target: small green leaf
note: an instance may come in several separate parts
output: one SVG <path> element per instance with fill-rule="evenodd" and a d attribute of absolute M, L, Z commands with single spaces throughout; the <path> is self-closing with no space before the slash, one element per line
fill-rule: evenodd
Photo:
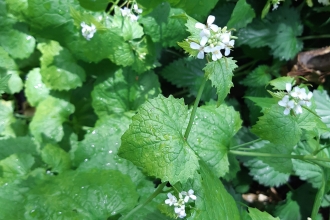
<path fill-rule="evenodd" d="M 6 75 L 2 77 L 1 76 L 0 83 L 0 94 L 4 93 L 7 89 L 8 87 L 8 82 L 11 76 L 12 75 Z"/>
<path fill-rule="evenodd" d="M 267 0 L 267 2 L 262 11 L 261 18 L 261 19 L 265 18 L 265 17 L 268 13 L 270 9 L 271 1 L 272 0 Z"/>
<path fill-rule="evenodd" d="M 260 65 L 250 73 L 248 75 L 242 82 L 243 85 L 250 87 L 257 87 L 266 86 L 269 82 L 271 80 L 271 76 L 270 73 L 271 69 L 269 66 L 265 65 Z"/>
<path fill-rule="evenodd" d="M 29 72 L 27 76 L 27 79 L 25 85 L 25 93 L 27 97 L 28 101 L 31 106 L 36 106 L 49 95 L 49 90 L 46 86 L 42 81 L 42 77 L 40 73 L 40 69 L 39 68 L 35 68 Z"/>
<path fill-rule="evenodd" d="M 192 129 L 188 141 L 191 147 L 208 166 L 215 176 L 220 177 L 224 176 L 229 170 L 229 165 L 227 153 L 228 153 L 230 143 L 232 138 L 240 128 L 242 122 L 238 113 L 234 109 L 223 104 L 216 108 L 216 106 L 205 106 L 198 108 Z"/>
<path fill-rule="evenodd" d="M 239 29 L 245 27 L 246 27 L 247 24 L 251 23 L 253 18 L 256 16 L 254 10 L 246 1 L 247 0 L 239 0 L 236 4 L 236 5 L 229 21 L 227 25 L 229 27 L 227 28 L 232 28 Z"/>
<path fill-rule="evenodd" d="M 63 130 L 62 123 L 67 120 L 68 116 L 73 113 L 74 109 L 73 105 L 64 100 L 52 97 L 53 96 L 49 96 L 41 102 L 40 102 L 37 108 L 34 116 L 30 124 L 30 131 L 39 142 L 42 142 L 43 138 L 47 138 L 52 139 L 58 142 L 63 138 L 64 134 Z"/>
<path fill-rule="evenodd" d="M 32 155 L 19 153 L 20 154 L 13 154 L 10 156 L 0 161 L 0 167 L 2 171 L 2 176 L 0 176 L 6 180 L 6 181 L 10 180 L 14 180 L 24 176 L 28 174 L 29 173 L 31 168 L 34 163 L 34 158 Z"/>
<path fill-rule="evenodd" d="M 212 220 L 217 219 L 221 216 L 231 220 L 240 219 L 240 215 L 237 208 L 235 201 L 232 196 L 228 193 L 221 182 L 206 165 L 202 162 L 200 162 L 200 177 L 194 182 L 200 181 L 200 183 L 196 183 L 190 188 L 194 189 L 197 198 L 195 202 L 197 210 L 195 216 L 194 214 L 194 219 Z"/>
<path fill-rule="evenodd" d="M 222 59 L 208 63 L 204 69 L 206 75 L 211 81 L 213 86 L 217 89 L 217 93 L 219 102 L 223 102 L 223 101 L 228 94 L 230 90 L 230 89 L 233 85 L 232 81 L 233 71 L 237 66 L 232 58 L 222 58 Z"/>
<path fill-rule="evenodd" d="M 295 116 L 289 115 L 283 115 L 284 108 L 276 104 L 268 110 L 266 110 L 264 115 L 260 117 L 258 122 L 252 128 L 252 132 L 257 135 L 261 138 L 265 140 L 269 140 L 271 143 L 288 146 L 288 147 L 296 145 L 300 139 L 301 135 L 301 130 L 297 124 Z"/>
<path fill-rule="evenodd" d="M 277 216 L 277 218 L 272 217 L 271 215 L 266 212 L 263 212 L 255 208 L 248 207 L 250 208 L 248 208 L 249 212 L 249 216 L 250 216 L 252 220 L 280 220 Z"/>
<path fill-rule="evenodd" d="M 206 61 L 204 60 L 188 58 L 184 58 L 175 61 L 164 68 L 161 73 L 162 76 L 169 81 L 180 88 L 188 88 L 190 94 L 196 96 L 199 88 L 202 82 L 204 77 L 204 72 L 201 70 L 206 66 Z M 215 99 L 215 93 L 216 95 L 215 89 L 211 86 L 211 82 L 207 81 L 206 85 L 205 85 L 201 99 L 205 101 L 209 101 L 211 99 Z"/>
<path fill-rule="evenodd" d="M 160 95 L 156 98 L 148 101 L 140 107 L 137 114 L 133 117 L 133 121 L 129 128 L 122 137 L 122 143 L 120 147 L 118 155 L 133 162 L 137 166 L 139 167 L 150 176 L 155 176 L 162 179 L 162 181 L 169 181 L 173 184 L 177 182 L 184 182 L 193 177 L 194 173 L 198 168 L 198 158 L 183 137 L 183 133 L 186 127 L 187 113 L 187 109 L 182 100 L 176 100 L 171 95 L 168 99 Z"/>
<path fill-rule="evenodd" d="M 294 78 L 290 77 L 278 77 L 280 78 L 276 78 L 268 83 L 274 87 L 274 89 L 281 90 L 286 90 L 286 83 L 291 83 L 289 84 L 294 85 L 295 83 L 295 82 Z"/>
<path fill-rule="evenodd" d="M 80 66 L 76 64 L 76 61 L 71 54 L 67 49 L 60 46 L 58 42 L 54 41 L 51 41 L 47 43 L 42 43 L 38 44 L 38 49 L 42 52 L 41 63 L 41 71 L 42 79 L 46 86 L 54 90 L 69 90 L 81 86 L 85 79 L 85 72 Z"/>
<path fill-rule="evenodd" d="M 109 115 L 115 113 L 121 113 L 132 110 L 135 110 L 148 99 L 155 97 L 160 93 L 160 85 L 157 76 L 152 72 L 147 72 L 141 75 L 139 75 L 135 72 L 127 68 L 122 68 L 117 70 L 113 73 L 108 74 L 101 77 L 95 82 L 95 86 L 92 95 L 93 102 L 92 104 L 96 114 L 100 117 L 105 115 Z"/>
<path fill-rule="evenodd" d="M 15 122 L 15 118 L 13 114 L 14 109 L 13 108 L 13 103 L 12 101 L 8 101 L 0 100 L 0 132 L 1 134 L 6 133 L 8 133 L 8 130 L 11 130 L 10 125 Z"/>
<path fill-rule="evenodd" d="M 105 11 L 109 2 L 112 2 L 112 0 L 79 0 L 80 5 L 85 8 L 94 11 Z"/>
<path fill-rule="evenodd" d="M 70 155 L 58 146 L 50 144 L 48 144 L 42 149 L 41 154 L 42 160 L 49 165 L 51 172 L 61 173 L 66 170 L 70 169 L 71 166 Z"/>

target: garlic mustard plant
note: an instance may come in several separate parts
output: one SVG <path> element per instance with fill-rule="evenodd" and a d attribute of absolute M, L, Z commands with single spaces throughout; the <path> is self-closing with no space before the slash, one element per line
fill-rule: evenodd
<path fill-rule="evenodd" d="M 81 30 L 82 34 L 85 38 L 85 39 L 89 41 L 92 37 L 93 39 L 93 37 L 96 32 L 96 26 L 93 24 L 91 24 L 91 26 L 88 25 L 84 22 L 81 23 L 82 31 Z"/>
<path fill-rule="evenodd" d="M 295 114 L 301 114 L 302 112 L 302 106 L 305 106 L 310 107 L 311 105 L 311 99 L 314 93 L 310 92 L 306 93 L 306 89 L 304 88 L 294 87 L 292 91 L 292 86 L 290 83 L 286 83 L 286 87 L 287 95 L 284 96 L 278 103 L 280 106 L 285 107 L 284 114 L 287 115 L 289 114 L 291 110 L 294 110 Z"/>
<path fill-rule="evenodd" d="M 174 211 L 177 216 L 177 217 L 182 218 L 186 217 L 186 209 L 185 211 L 186 203 L 190 202 L 189 201 L 189 199 L 196 200 L 197 198 L 194 194 L 194 190 L 191 189 L 187 191 L 189 192 L 183 191 L 178 194 L 179 198 L 179 200 L 173 195 L 170 193 L 167 194 L 168 198 L 168 199 L 165 200 L 165 204 L 169 205 L 170 206 L 174 205 Z M 184 198 L 182 197 L 185 196 Z"/>

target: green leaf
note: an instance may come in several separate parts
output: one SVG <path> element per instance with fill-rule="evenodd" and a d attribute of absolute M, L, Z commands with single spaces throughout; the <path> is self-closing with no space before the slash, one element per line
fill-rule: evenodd
<path fill-rule="evenodd" d="M 172 47 L 177 46 L 177 42 L 182 40 L 187 37 L 187 33 L 185 29 L 185 23 L 186 21 L 184 16 L 179 16 L 184 14 L 184 10 L 173 8 L 167 2 L 163 2 L 154 9 L 151 13 L 146 16 L 138 20 L 143 24 L 145 33 L 149 35 L 154 42 L 159 42 L 165 47 Z"/>
<path fill-rule="evenodd" d="M 11 129 L 10 127 L 15 121 L 16 120 L 13 114 L 14 109 L 13 108 L 13 103 L 12 101 L 8 101 L 0 100 L 0 132 L 1 134 L 8 133 Z"/>
<path fill-rule="evenodd" d="M 266 98 L 252 97 L 246 96 L 245 98 L 252 101 L 253 102 L 258 106 L 261 107 L 263 113 L 264 112 L 269 111 L 273 105 L 277 103 L 277 100 L 273 98 Z"/>
<path fill-rule="evenodd" d="M 250 87 L 257 87 L 266 86 L 269 82 L 271 80 L 271 76 L 270 73 L 271 69 L 269 66 L 265 65 L 261 65 L 256 68 L 250 73 L 247 76 L 242 82 L 243 85 Z"/>
<path fill-rule="evenodd" d="M 213 86 L 217 89 L 218 101 L 221 102 L 224 100 L 233 85 L 232 81 L 233 71 L 237 66 L 232 58 L 224 58 L 219 60 L 208 63 L 204 69 L 206 75 L 211 81 Z"/>
<path fill-rule="evenodd" d="M 117 171 L 113 170 L 95 170 L 97 169 L 83 172 L 67 172 L 55 177 L 50 181 L 44 182 L 35 188 L 28 196 L 28 202 L 26 206 L 25 219 L 50 219 L 54 217 L 64 219 L 105 219 L 118 213 L 131 209 L 136 205 L 138 196 L 135 190 L 135 186 L 128 176 L 124 175 Z"/>
<path fill-rule="evenodd" d="M 201 70 L 206 66 L 206 61 L 204 60 L 188 58 L 184 58 L 175 61 L 164 68 L 161 73 L 162 76 L 173 84 L 180 88 L 188 88 L 190 94 L 196 96 L 199 88 L 202 82 L 204 77 L 204 72 Z M 209 101 L 211 99 L 215 99 L 215 94 L 216 94 L 215 90 L 212 86 L 210 81 L 207 81 L 206 85 L 205 85 L 201 99 L 205 101 Z"/>
<path fill-rule="evenodd" d="M 84 140 L 80 141 L 77 146 L 72 149 L 73 158 L 73 162 L 76 166 L 85 161 L 92 159 L 95 155 L 102 154 L 117 154 L 117 151 L 121 143 L 121 137 L 128 128 L 131 121 L 131 115 L 125 114 L 120 115 L 102 116 L 96 123 L 95 127 L 88 132 L 85 136 Z"/>
<path fill-rule="evenodd" d="M 330 111 L 330 99 L 328 94 L 327 91 L 323 90 L 325 91 L 314 90 L 313 92 L 313 96 L 315 101 L 316 107 L 315 112 L 316 110 L 317 115 L 321 117 L 321 121 L 326 124 L 327 127 L 330 128 L 330 117 L 329 119 Z M 329 138 L 330 136 L 330 132 L 328 132 L 324 134 L 321 136 L 324 138 Z"/>
<path fill-rule="evenodd" d="M 70 155 L 58 146 L 52 144 L 48 144 L 42 149 L 41 154 L 42 160 L 49 165 L 49 170 L 50 168 L 51 172 L 61 173 L 66 170 L 70 169 L 71 166 Z"/>
<path fill-rule="evenodd" d="M 158 77 L 152 72 L 147 72 L 142 75 L 139 75 L 135 72 L 128 69 L 123 69 L 121 68 L 110 74 L 101 77 L 95 82 L 95 86 L 92 95 L 93 102 L 92 104 L 96 114 L 100 117 L 105 115 L 109 115 L 115 113 L 121 113 L 132 110 L 135 110 L 148 99 L 155 97 L 160 93 L 160 85 L 158 81 Z"/>
<path fill-rule="evenodd" d="M 297 219 L 303 219 L 300 213 L 300 207 L 298 201 L 292 199 L 292 192 L 289 192 L 286 196 L 286 200 L 280 204 L 275 208 L 275 213 L 279 218 L 284 220 Z M 303 201 L 306 199 L 302 200 Z M 302 193 L 304 193 L 303 191 Z"/>
<path fill-rule="evenodd" d="M 14 138 L 2 139 L 0 141 L 0 160 L 1 160 L 13 154 L 23 154 L 25 155 L 30 154 L 34 156 L 38 155 L 36 148 L 37 148 L 35 144 L 31 139 L 30 137 L 18 137 Z"/>
<path fill-rule="evenodd" d="M 278 77 L 280 78 L 276 78 L 268 83 L 274 87 L 274 89 L 281 90 L 286 90 L 286 83 L 290 83 L 291 85 L 295 84 L 295 82 L 294 78 L 290 77 Z"/>
<path fill-rule="evenodd" d="M 29 173 L 31 168 L 34 163 L 34 157 L 29 154 L 25 154 L 19 153 L 21 154 L 13 154 L 10 156 L 0 161 L 0 166 L 2 173 L 1 177 L 5 179 L 5 181 L 17 179 L 26 175 Z"/>
<path fill-rule="evenodd" d="M 183 133 L 185 129 L 187 117 L 187 109 L 182 100 L 176 100 L 171 95 L 168 99 L 160 95 L 156 98 L 148 101 L 140 107 L 137 114 L 133 117 L 133 121 L 129 128 L 122 137 L 122 143 L 119 149 L 118 155 L 133 162 L 137 166 L 139 167 L 150 176 L 155 176 L 162 179 L 162 181 L 169 181 L 173 184 L 177 182 L 184 182 L 193 177 L 194 173 L 198 168 L 198 158 L 183 137 Z"/>
<path fill-rule="evenodd" d="M 271 215 L 266 212 L 262 212 L 259 210 L 258 209 L 249 207 L 248 209 L 249 211 L 249 216 L 250 216 L 252 220 L 280 220 L 277 216 L 277 218 L 272 217 Z"/>
<path fill-rule="evenodd" d="M 41 73 L 43 81 L 46 86 L 54 90 L 69 90 L 81 86 L 85 79 L 85 72 L 80 66 L 76 64 L 76 61 L 71 54 L 67 49 L 60 46 L 58 42 L 54 41 L 51 41 L 47 43 L 42 43 L 38 44 L 38 49 L 42 52 L 41 63 Z"/>
<path fill-rule="evenodd" d="M 43 138 L 48 138 L 54 140 L 58 142 L 63 138 L 64 134 L 63 130 L 62 123 L 67 120 L 68 116 L 73 113 L 74 109 L 73 105 L 64 100 L 52 97 L 53 96 L 48 96 L 47 98 L 40 102 L 37 108 L 34 116 L 30 124 L 30 131 L 39 142 L 42 142 Z"/>
<path fill-rule="evenodd" d="M 245 28 L 240 29 L 237 35 L 238 38 L 237 43 L 238 45 L 245 44 L 249 45 L 251 47 L 260 47 L 267 46 L 271 48 L 272 54 L 275 58 L 279 58 L 281 60 L 288 60 L 293 58 L 302 48 L 302 41 L 296 37 L 301 35 L 303 30 L 299 16 L 299 14 L 296 9 L 283 6 L 278 8 L 279 9 L 267 15 L 265 19 L 261 20 L 260 19 L 256 19 L 250 24 Z"/>
<path fill-rule="evenodd" d="M 236 5 L 229 21 L 227 25 L 229 27 L 227 28 L 232 28 L 239 29 L 247 26 L 247 24 L 251 23 L 253 18 L 256 16 L 254 10 L 246 1 L 247 0 L 239 0 L 236 4 Z"/>
<path fill-rule="evenodd" d="M 18 68 L 15 62 L 4 49 L 0 45 L 0 67 L 4 68 L 6 70 L 17 70 Z"/>
<path fill-rule="evenodd" d="M 10 56 L 16 59 L 21 59 L 28 58 L 33 52 L 35 48 L 35 44 L 36 42 L 34 38 L 34 37 L 24 33 L 12 28 L 13 27 L 7 27 L 9 28 L 2 29 L 0 32 L 0 46 L 2 46 L 4 50 L 6 50 Z"/>
<path fill-rule="evenodd" d="M 80 5 L 85 8 L 94 11 L 105 11 L 109 2 L 112 2 L 112 0 L 79 0 Z"/>
<path fill-rule="evenodd" d="M 266 157 L 259 157 L 260 160 L 267 164 L 271 167 L 276 171 L 283 173 L 291 174 L 293 170 L 293 166 L 292 163 L 291 158 Z M 293 147 L 287 147 L 282 145 L 278 145 L 269 143 L 270 144 L 267 144 L 263 147 L 258 150 L 258 152 L 260 152 L 270 154 L 276 154 L 291 155 L 292 151 L 293 151 Z"/>
<path fill-rule="evenodd" d="M 27 75 L 27 77 L 25 85 L 25 92 L 28 101 L 31 106 L 36 106 L 49 95 L 49 90 L 46 86 L 42 81 L 42 77 L 40 73 L 40 68 L 33 68 Z"/>
<path fill-rule="evenodd" d="M 229 163 L 227 154 L 232 137 L 235 135 L 240 128 L 242 122 L 239 113 L 235 111 L 232 107 L 228 107 L 224 104 L 216 108 L 216 106 L 204 106 L 197 109 L 195 120 L 188 141 L 190 146 L 209 167 L 216 177 L 223 177 L 229 170 Z"/>
<path fill-rule="evenodd" d="M 8 87 L 8 80 L 10 79 L 11 75 L 6 75 L 2 77 L 1 76 L 0 83 L 0 94 L 4 93 L 7 89 Z"/>
<path fill-rule="evenodd" d="M 301 130 L 298 125 L 296 121 L 295 116 L 290 115 L 284 115 L 283 111 L 284 111 L 283 107 L 282 107 L 277 104 L 276 103 L 273 107 L 268 110 L 266 110 L 264 115 L 260 117 L 258 122 L 252 128 L 252 132 L 257 135 L 261 138 L 265 140 L 269 140 L 271 143 L 288 146 L 288 147 L 296 145 L 300 139 L 301 135 Z"/>
<path fill-rule="evenodd" d="M 232 220 L 236 219 L 240 219 L 240 217 L 235 201 L 232 197 L 226 190 L 221 182 L 205 164 L 201 160 L 200 165 L 200 177 L 197 179 L 191 188 L 195 190 L 197 198 L 195 202 L 197 210 L 195 216 L 194 214 L 194 219 L 212 220 L 217 219 L 221 216 Z M 198 180 L 201 183 L 196 183 Z"/>

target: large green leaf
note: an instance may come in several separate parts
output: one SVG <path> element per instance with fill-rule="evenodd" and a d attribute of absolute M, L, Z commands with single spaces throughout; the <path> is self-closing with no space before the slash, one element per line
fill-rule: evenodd
<path fill-rule="evenodd" d="M 95 86 L 92 94 L 93 102 L 92 104 L 95 111 L 98 116 L 101 117 L 105 115 L 109 115 L 115 113 L 121 113 L 132 110 L 135 110 L 148 99 L 155 97 L 160 93 L 160 85 L 158 81 L 158 77 L 152 72 L 147 72 L 142 75 L 138 75 L 136 72 L 132 71 L 128 68 L 124 69 L 121 68 L 114 72 L 101 77 L 95 82 Z"/>
<path fill-rule="evenodd" d="M 302 41 L 297 38 L 297 36 L 301 35 L 303 30 L 299 17 L 298 11 L 296 9 L 283 6 L 277 10 L 267 15 L 265 19 L 256 19 L 250 24 L 246 28 L 242 28 L 237 34 L 238 38 L 237 42 L 239 46 L 241 44 L 246 44 L 252 47 L 257 47 L 270 46 L 273 56 L 282 60 L 288 60 L 293 58 L 302 48 Z"/>
<path fill-rule="evenodd" d="M 71 54 L 67 49 L 60 46 L 58 42 L 54 41 L 50 41 L 50 42 L 38 44 L 38 49 L 42 52 L 41 63 L 41 71 L 42 79 L 46 86 L 54 90 L 69 90 L 81 86 L 85 78 L 85 72 L 80 66 L 76 64 L 76 61 Z"/>
<path fill-rule="evenodd" d="M 184 182 L 189 178 L 192 178 L 199 166 L 197 157 L 184 138 L 183 133 L 185 129 L 187 117 L 187 109 L 182 100 L 177 100 L 172 97 L 166 98 L 160 95 L 156 98 L 148 101 L 140 107 L 137 114 L 133 117 L 133 121 L 129 128 L 122 137 L 122 142 L 118 154 L 122 157 L 131 161 L 149 175 L 158 177 L 165 181 L 169 181 L 173 184 L 179 181 Z"/>
<path fill-rule="evenodd" d="M 291 147 L 297 144 L 300 139 L 301 134 L 301 130 L 298 125 L 296 121 L 295 116 L 289 115 L 284 115 L 283 110 L 284 112 L 284 108 L 275 103 L 270 109 L 266 110 L 264 115 L 260 117 L 258 122 L 253 126 L 251 131 L 260 137 L 265 140 L 269 140 L 271 143 L 278 144 L 286 146 Z"/>
<path fill-rule="evenodd" d="M 204 69 L 206 76 L 211 80 L 212 84 L 217 90 L 218 100 L 221 102 L 226 98 L 230 90 L 230 89 L 233 85 L 232 81 L 233 71 L 237 66 L 232 58 L 222 58 L 222 59 L 208 63 Z"/>
<path fill-rule="evenodd" d="M 232 107 L 228 107 L 224 104 L 217 108 L 214 106 L 205 106 L 198 108 L 192 129 L 188 141 L 190 146 L 209 167 L 216 177 L 223 176 L 229 171 L 229 163 L 227 155 L 231 139 L 241 127 L 241 121 L 239 113 L 235 111 Z"/>
<path fill-rule="evenodd" d="M 239 0 L 236 4 L 236 5 L 233 12 L 227 25 L 229 27 L 227 28 L 232 28 L 239 29 L 245 27 L 246 27 L 247 24 L 251 23 L 253 18 L 255 17 L 255 13 L 253 9 L 246 1 L 247 0 Z"/>
<path fill-rule="evenodd" d="M 30 105 L 32 106 L 36 106 L 49 95 L 49 90 L 46 86 L 42 81 L 42 77 L 40 73 L 40 68 L 35 68 L 28 73 L 27 78 L 25 84 L 25 94 Z"/>
<path fill-rule="evenodd" d="M 184 58 L 175 61 L 167 66 L 162 70 L 161 75 L 166 79 L 175 85 L 181 88 L 187 87 L 189 89 L 189 93 L 196 96 L 199 88 L 202 82 L 204 77 L 204 72 L 201 70 L 206 66 L 206 61 L 204 60 L 188 58 Z M 205 101 L 209 101 L 211 99 L 215 99 L 215 88 L 212 87 L 210 81 L 207 81 L 201 99 Z"/>
<path fill-rule="evenodd" d="M 67 120 L 69 115 L 74 112 L 74 106 L 66 101 L 61 99 L 56 98 L 49 96 L 41 102 L 40 102 L 37 108 L 34 116 L 30 124 L 30 130 L 36 139 L 41 142 L 44 138 L 48 138 L 54 140 L 58 142 L 63 139 L 64 133 L 62 123 Z"/>
<path fill-rule="evenodd" d="M 137 201 L 138 196 L 135 190 L 135 186 L 128 176 L 124 175 L 117 171 L 113 170 L 98 170 L 97 169 L 81 172 L 67 172 L 55 177 L 50 181 L 45 182 L 36 187 L 28 196 L 28 201 L 26 207 L 25 219 L 50 219 L 54 218 L 59 219 L 105 219 L 116 214 L 133 208 Z"/>
<path fill-rule="evenodd" d="M 144 17 L 139 20 L 144 26 L 144 30 L 146 34 L 147 34 L 152 38 L 153 42 L 160 42 L 164 47 L 173 46 L 177 46 L 177 42 L 182 40 L 187 37 L 187 33 L 185 29 L 185 23 L 186 21 L 184 16 L 178 16 L 184 14 L 184 11 L 180 9 L 175 9 L 170 7 L 169 3 L 163 2 L 154 9 L 151 13 Z"/>

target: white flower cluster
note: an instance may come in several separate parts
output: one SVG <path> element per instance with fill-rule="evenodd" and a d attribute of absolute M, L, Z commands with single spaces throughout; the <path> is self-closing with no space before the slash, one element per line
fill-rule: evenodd
<path fill-rule="evenodd" d="M 311 101 L 310 101 L 313 95 L 313 93 L 309 91 L 307 94 L 305 88 L 294 87 L 292 91 L 292 86 L 290 83 L 286 83 L 286 90 L 288 94 L 283 97 L 278 103 L 280 106 L 285 107 L 284 114 L 288 115 L 290 112 L 292 108 L 296 114 L 301 114 L 302 112 L 302 106 L 305 106 L 310 107 L 311 105 Z"/>
<path fill-rule="evenodd" d="M 272 9 L 273 11 L 277 9 L 279 5 L 281 0 L 272 0 L 273 8 Z"/>
<path fill-rule="evenodd" d="M 319 3 L 325 5 L 326 6 L 330 5 L 330 1 L 328 0 L 318 0 Z"/>
<path fill-rule="evenodd" d="M 183 191 L 180 193 L 179 194 L 179 200 L 173 195 L 170 193 L 167 194 L 168 198 L 168 199 L 165 200 L 165 204 L 167 204 L 170 206 L 174 205 L 173 206 L 175 207 L 174 210 L 177 215 L 179 218 L 183 218 L 186 216 L 185 207 L 185 202 L 186 204 L 189 200 L 190 199 L 195 200 L 198 198 L 194 195 L 194 191 L 191 189 L 187 192 Z M 185 198 L 182 197 L 185 196 Z"/>
<path fill-rule="evenodd" d="M 123 17 L 128 17 L 132 20 L 130 21 L 137 21 L 138 19 L 138 14 L 140 14 L 144 11 L 141 9 L 139 9 L 137 4 L 134 4 L 132 9 L 125 7 L 122 9 L 120 9 Z"/>
<path fill-rule="evenodd" d="M 195 24 L 195 28 L 201 29 L 200 35 L 201 39 L 199 43 L 193 42 L 190 43 L 190 48 L 194 49 L 199 50 L 197 57 L 199 59 L 204 59 L 204 53 L 212 53 L 212 60 L 215 61 L 222 58 L 221 50 L 225 50 L 224 55 L 227 56 L 230 54 L 230 50 L 234 45 L 234 40 L 231 40 L 232 36 L 231 37 L 231 32 L 227 30 L 227 26 L 221 29 L 217 25 L 213 24 L 215 17 L 211 15 L 207 18 L 207 23 L 206 25 L 199 22 Z"/>
<path fill-rule="evenodd" d="M 91 24 L 91 26 L 88 25 L 84 22 L 81 23 L 82 31 L 82 35 L 86 38 L 84 39 L 90 40 L 94 35 L 96 31 L 96 28 L 94 24 Z"/>

